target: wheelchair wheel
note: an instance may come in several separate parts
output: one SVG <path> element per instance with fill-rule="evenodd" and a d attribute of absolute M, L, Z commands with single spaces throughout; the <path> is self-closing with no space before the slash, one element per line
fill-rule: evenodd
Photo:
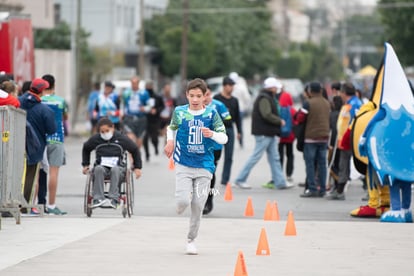
<path fill-rule="evenodd" d="M 126 212 L 130 218 L 133 213 L 133 180 L 131 170 L 129 170 L 127 171 L 126 182 Z"/>
<path fill-rule="evenodd" d="M 91 217 L 92 213 L 92 207 L 91 209 L 92 201 L 92 197 L 91 192 L 92 182 L 93 182 L 91 174 L 88 174 L 87 177 L 85 186 L 84 203 L 84 213 L 88 216 L 86 217 Z"/>

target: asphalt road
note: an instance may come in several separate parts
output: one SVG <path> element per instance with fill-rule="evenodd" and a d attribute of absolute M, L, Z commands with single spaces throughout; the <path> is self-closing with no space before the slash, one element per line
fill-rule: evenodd
<path fill-rule="evenodd" d="M 238 188 L 233 188 L 233 201 L 223 201 L 224 190 L 220 183 L 223 160 L 219 161 L 217 172 L 218 181 L 213 211 L 206 217 L 221 218 L 239 218 L 243 217 L 248 196 L 252 198 L 255 216 L 259 218 L 263 216 L 267 200 L 276 201 L 281 215 L 293 210 L 296 219 L 302 220 L 346 221 L 355 220 L 348 215 L 351 210 L 365 204 L 360 200 L 364 195 L 361 180 L 353 180 L 348 187 L 345 201 L 329 201 L 323 198 L 299 198 L 299 194 L 304 190 L 296 184 L 305 180 L 305 168 L 302 153 L 295 151 L 294 188 L 286 190 L 270 190 L 262 188 L 260 185 L 270 180 L 270 170 L 265 154 L 251 172 L 247 182 L 254 188 L 247 190 L 242 190 Z M 175 173 L 168 168 L 168 159 L 162 154 L 163 142 L 159 145 L 160 155 L 156 156 L 152 146 L 150 162 L 143 161 L 143 174 L 141 178 L 134 182 L 135 188 L 135 214 L 142 216 L 176 216 L 174 200 Z M 63 210 L 67 211 L 70 217 L 83 217 L 83 201 L 86 176 L 81 173 L 81 152 L 82 144 L 88 137 L 72 136 L 66 139 L 67 164 L 60 169 L 57 204 Z M 250 118 L 245 118 L 244 123 L 245 132 L 244 136 L 245 144 L 243 148 L 236 143 L 231 178 L 233 182 L 254 148 L 254 140 L 250 132 Z M 116 216 L 121 214 L 117 211 L 105 209 L 95 211 L 93 216 Z"/>

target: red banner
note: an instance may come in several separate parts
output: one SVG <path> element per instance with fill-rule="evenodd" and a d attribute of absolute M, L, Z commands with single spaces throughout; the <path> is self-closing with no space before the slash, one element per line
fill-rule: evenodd
<path fill-rule="evenodd" d="M 31 20 L 28 18 L 14 17 L 10 17 L 1 23 L 0 32 L 0 41 L 3 41 L 0 45 L 0 71 L 3 71 L 8 74 L 13 74 L 15 82 L 16 81 L 20 87 L 24 81 L 31 80 L 34 78 L 34 47 Z"/>

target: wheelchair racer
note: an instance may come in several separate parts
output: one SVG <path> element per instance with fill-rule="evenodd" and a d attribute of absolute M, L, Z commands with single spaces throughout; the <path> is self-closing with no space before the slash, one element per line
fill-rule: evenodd
<path fill-rule="evenodd" d="M 98 133 L 92 136 L 83 144 L 82 153 L 82 158 L 83 174 L 89 173 L 90 167 L 90 155 L 92 151 L 96 150 L 96 159 L 95 164 L 92 170 L 93 178 L 93 195 L 92 208 L 101 207 L 108 207 L 117 208 L 119 196 L 119 183 L 124 174 L 126 167 L 122 164 L 123 154 L 120 154 L 119 147 L 112 144 L 116 144 L 122 147 L 123 151 L 127 151 L 131 154 L 133 161 L 133 170 L 136 178 L 141 177 L 142 162 L 139 150 L 136 144 L 127 136 L 116 130 L 112 121 L 105 117 L 99 120 L 97 124 L 97 129 Z M 110 177 L 110 185 L 108 198 L 105 198 L 104 191 L 104 181 L 105 177 Z M 105 144 L 114 146 L 100 147 Z M 98 145 L 100 150 L 97 150 Z"/>

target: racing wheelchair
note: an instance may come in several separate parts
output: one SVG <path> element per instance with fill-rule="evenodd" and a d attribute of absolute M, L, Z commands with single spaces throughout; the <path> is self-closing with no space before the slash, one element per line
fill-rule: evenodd
<path fill-rule="evenodd" d="M 92 169 L 87 175 L 84 197 L 84 213 L 89 217 L 91 217 L 93 212 L 93 198 L 94 170 L 98 163 L 98 158 L 99 156 L 101 166 L 112 167 L 116 165 L 120 167 L 120 171 L 121 173 L 118 186 L 119 194 L 118 200 L 120 208 L 122 209 L 122 214 L 125 219 L 128 214 L 129 219 L 133 215 L 134 199 L 134 182 L 133 172 L 128 163 L 128 154 L 120 145 L 113 143 L 107 143 L 96 146 L 95 150 L 96 160 Z M 108 198 L 111 181 L 110 175 L 105 175 L 103 183 L 104 195 L 107 200 Z"/>

